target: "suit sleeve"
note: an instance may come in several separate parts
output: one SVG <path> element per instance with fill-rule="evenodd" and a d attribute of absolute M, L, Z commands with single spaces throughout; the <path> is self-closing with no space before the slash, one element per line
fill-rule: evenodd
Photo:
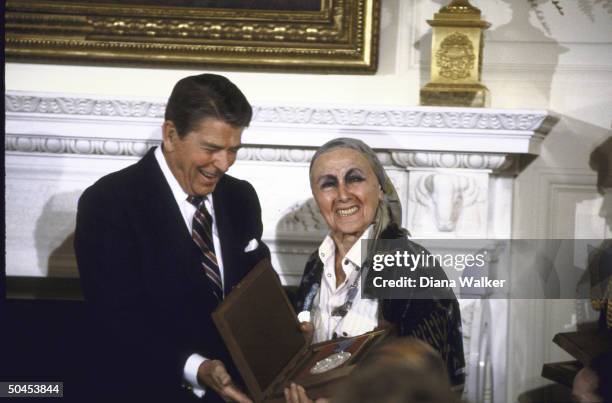
<path fill-rule="evenodd" d="M 109 189 L 90 188 L 84 193 L 79 201 L 75 234 L 75 249 L 84 297 L 91 313 L 92 351 L 97 370 L 96 375 L 105 386 L 109 385 L 108 393 L 125 393 L 131 390 L 151 391 L 151 385 L 155 385 L 155 392 L 162 396 L 165 391 L 181 385 L 182 369 L 188 354 L 182 351 L 180 344 L 164 322 L 155 317 L 154 310 L 146 306 L 146 293 L 141 276 L 139 248 L 134 231 L 130 226 L 127 211 Z"/>

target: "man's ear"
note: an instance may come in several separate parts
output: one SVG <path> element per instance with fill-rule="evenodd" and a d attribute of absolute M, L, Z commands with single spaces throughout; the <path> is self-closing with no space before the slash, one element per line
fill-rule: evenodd
<path fill-rule="evenodd" d="M 179 139 L 178 133 L 174 124 L 172 121 L 166 120 L 162 126 L 162 139 L 163 147 L 164 151 L 169 152 L 173 151 L 176 143 Z"/>

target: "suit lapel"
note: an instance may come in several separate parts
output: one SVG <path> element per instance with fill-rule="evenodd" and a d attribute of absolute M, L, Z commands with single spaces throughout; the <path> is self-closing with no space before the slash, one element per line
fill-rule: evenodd
<path fill-rule="evenodd" d="M 226 295 L 230 292 L 232 288 L 243 275 L 238 271 L 242 266 L 239 261 L 240 257 L 240 251 L 236 248 L 240 247 L 236 241 L 240 238 L 236 236 L 234 227 L 232 224 L 231 214 L 236 210 L 233 207 L 233 202 L 227 193 L 226 181 L 222 178 L 213 193 L 213 199 L 216 224 L 221 244 L 224 273 L 224 291 Z"/>
<path fill-rule="evenodd" d="M 194 287 L 199 294 L 204 293 L 212 295 L 207 279 L 200 267 L 200 251 L 186 228 L 183 217 L 173 195 L 169 185 L 165 179 L 153 153 L 155 149 L 151 149 L 140 162 L 142 171 L 143 183 L 139 205 L 149 210 L 145 216 L 156 221 L 155 230 L 158 231 L 157 237 L 163 242 L 160 246 L 169 249 L 176 260 L 176 269 L 181 270 L 188 280 L 190 286 Z M 224 273 L 224 291 L 226 295 L 230 292 L 233 286 L 242 278 L 243 274 L 240 270 L 244 265 L 240 264 L 241 254 L 239 248 L 239 237 L 236 236 L 231 214 L 235 213 L 234 202 L 228 194 L 226 180 L 222 178 L 213 192 L 215 219 L 221 245 Z"/>
<path fill-rule="evenodd" d="M 190 235 L 178 206 L 169 185 L 166 181 L 151 149 L 141 161 L 143 173 L 143 188 L 140 204 L 144 209 L 148 209 L 145 219 L 155 220 L 154 230 L 158 232 L 154 236 L 159 239 L 159 247 L 166 248 L 171 256 L 172 266 L 167 268 L 170 270 L 179 270 L 186 278 L 189 285 L 195 288 L 198 293 L 209 292 L 206 276 L 200 271 L 200 251 Z"/>

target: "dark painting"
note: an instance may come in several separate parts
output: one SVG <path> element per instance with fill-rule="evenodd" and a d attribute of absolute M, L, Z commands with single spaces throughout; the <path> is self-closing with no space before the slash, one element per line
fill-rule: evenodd
<path fill-rule="evenodd" d="M 185 7 L 200 8 L 215 8 L 238 9 L 261 10 L 294 11 L 321 11 L 321 0 L 174 0 L 170 1 L 158 0 L 94 0 L 90 1 L 76 0 L 65 0 L 64 3 L 83 4 L 117 4 L 118 6 L 127 5 L 139 5 L 144 7 L 151 6 Z"/>

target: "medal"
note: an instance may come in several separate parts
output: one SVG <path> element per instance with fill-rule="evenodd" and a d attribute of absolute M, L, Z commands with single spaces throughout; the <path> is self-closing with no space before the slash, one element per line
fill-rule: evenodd
<path fill-rule="evenodd" d="M 318 374 L 326 372 L 340 366 L 349 360 L 352 355 L 351 353 L 344 350 L 350 347 L 354 343 L 355 339 L 348 339 L 338 343 L 332 354 L 325 358 L 319 361 L 311 368 L 310 373 L 313 374 Z"/>
<path fill-rule="evenodd" d="M 311 374 L 318 374 L 323 373 L 338 367 L 347 361 L 351 357 L 351 353 L 343 351 L 338 353 L 334 353 L 327 357 L 319 361 L 314 365 L 310 371 Z"/>

